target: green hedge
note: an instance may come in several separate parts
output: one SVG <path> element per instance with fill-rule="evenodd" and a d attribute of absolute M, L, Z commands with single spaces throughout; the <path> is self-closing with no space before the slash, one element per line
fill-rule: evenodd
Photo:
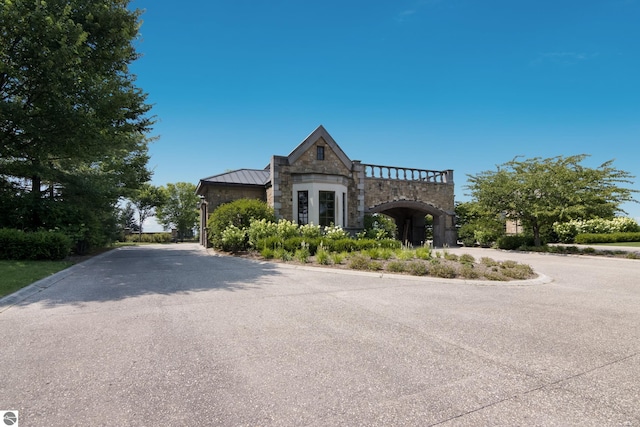
<path fill-rule="evenodd" d="M 72 244 L 71 239 L 63 233 L 43 231 L 37 232 L 24 232 L 20 230 L 12 229 L 0 229 L 0 259 L 21 260 L 58 260 L 63 259 L 69 255 Z"/>
<path fill-rule="evenodd" d="M 125 236 L 125 241 L 128 242 L 157 243 L 168 243 L 172 241 L 172 237 L 171 233 L 165 232 L 161 232 L 159 233 L 144 233 L 140 234 L 134 233 Z"/>
<path fill-rule="evenodd" d="M 575 237 L 575 243 L 582 244 L 607 243 L 626 242 L 640 242 L 640 232 L 628 232 L 626 233 L 595 234 L 591 233 L 579 234 Z"/>
<path fill-rule="evenodd" d="M 523 247 L 534 246 L 534 237 L 527 235 L 506 235 L 498 238 L 496 244 L 498 248 L 506 250 L 515 250 Z"/>

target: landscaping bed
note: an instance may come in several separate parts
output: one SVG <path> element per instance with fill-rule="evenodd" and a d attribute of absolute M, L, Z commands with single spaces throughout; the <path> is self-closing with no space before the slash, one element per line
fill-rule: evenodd
<path fill-rule="evenodd" d="M 450 253 L 445 250 L 431 250 L 427 248 L 409 249 L 393 249 L 376 248 L 365 251 L 336 253 L 319 251 L 313 257 L 303 250 L 292 252 L 279 250 L 267 251 L 266 256 L 261 255 L 266 252 L 250 251 L 231 254 L 257 260 L 263 260 L 290 264 L 376 272 L 420 276 L 426 276 L 450 279 L 505 281 L 525 280 L 537 277 L 537 275 L 529 265 L 518 263 L 514 261 L 498 261 L 485 257 L 478 260 L 468 254 L 458 255 Z"/>

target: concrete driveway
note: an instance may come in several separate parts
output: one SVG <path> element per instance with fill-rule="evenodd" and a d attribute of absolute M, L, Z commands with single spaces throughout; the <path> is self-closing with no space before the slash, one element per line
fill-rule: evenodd
<path fill-rule="evenodd" d="M 193 244 L 120 248 L 73 267 L 23 294 L 21 302 L 7 299 L 0 315 L 0 410 L 19 410 L 20 426 L 402 426 L 513 426 L 517 425 L 596 426 L 640 425 L 640 261 L 604 258 L 516 254 L 476 249 L 471 254 L 524 261 L 551 279 L 523 284 L 484 284 L 292 267 L 213 255 Z"/>

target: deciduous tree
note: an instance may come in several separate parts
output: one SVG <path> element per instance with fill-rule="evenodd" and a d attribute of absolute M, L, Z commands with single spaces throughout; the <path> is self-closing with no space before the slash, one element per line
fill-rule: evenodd
<path fill-rule="evenodd" d="M 50 228 L 77 229 L 90 227 L 90 233 L 105 234 L 105 221 L 115 224 L 117 199 L 151 178 L 146 167 L 148 139 L 146 135 L 152 125 L 145 93 L 135 85 L 135 77 L 128 68 L 139 56 L 133 44 L 138 35 L 140 12 L 128 9 L 128 0 L 0 0 L 0 201 L 11 209 L 0 217 L 1 226 L 28 229 Z"/>
<path fill-rule="evenodd" d="M 197 224 L 199 214 L 197 204 L 198 206 L 199 199 L 195 192 L 197 187 L 194 184 L 185 182 L 179 182 L 174 184 L 169 182 L 166 187 L 162 187 L 165 194 L 165 201 L 157 210 L 156 215 L 160 223 L 167 229 L 173 227 L 177 229 L 178 236 L 181 240 L 186 237 L 192 237 L 193 231 Z"/>
<path fill-rule="evenodd" d="M 141 241 L 141 235 L 143 231 L 143 227 L 144 221 L 155 214 L 157 208 L 163 205 L 166 199 L 165 191 L 160 187 L 156 187 L 149 183 L 145 183 L 129 197 L 136 209 L 138 213 L 138 225 L 139 241 Z"/>
<path fill-rule="evenodd" d="M 551 229 L 554 222 L 599 217 L 611 217 L 619 210 L 622 203 L 634 200 L 632 195 L 637 191 L 625 187 L 633 177 L 629 173 L 613 167 L 613 160 L 608 161 L 595 168 L 586 167 L 582 163 L 588 155 L 575 155 L 570 157 L 536 158 L 521 160 L 516 159 L 498 166 L 496 171 L 485 171 L 469 177 L 467 189 L 471 191 L 471 195 L 481 207 L 492 215 L 501 214 L 511 219 L 518 220 L 533 233 L 536 246 L 541 244 L 541 229 Z"/>

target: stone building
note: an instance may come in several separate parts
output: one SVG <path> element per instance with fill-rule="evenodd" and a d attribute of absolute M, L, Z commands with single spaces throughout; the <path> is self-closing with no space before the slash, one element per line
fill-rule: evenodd
<path fill-rule="evenodd" d="M 314 223 L 324 226 L 334 224 L 354 232 L 362 230 L 365 214 L 380 213 L 393 218 L 398 226 L 399 239 L 417 245 L 425 243 L 425 215 L 433 215 L 433 242 L 434 246 L 455 245 L 457 241 L 454 220 L 454 187 L 452 170 L 431 170 L 364 164 L 357 160 L 351 160 L 323 127 L 319 126 L 287 156 L 273 155 L 266 169 L 242 169 L 201 179 L 196 190 L 201 199 L 201 243 L 206 244 L 206 217 L 221 204 L 244 198 L 262 199 L 273 207 L 276 217 L 294 221 L 300 224 Z"/>

